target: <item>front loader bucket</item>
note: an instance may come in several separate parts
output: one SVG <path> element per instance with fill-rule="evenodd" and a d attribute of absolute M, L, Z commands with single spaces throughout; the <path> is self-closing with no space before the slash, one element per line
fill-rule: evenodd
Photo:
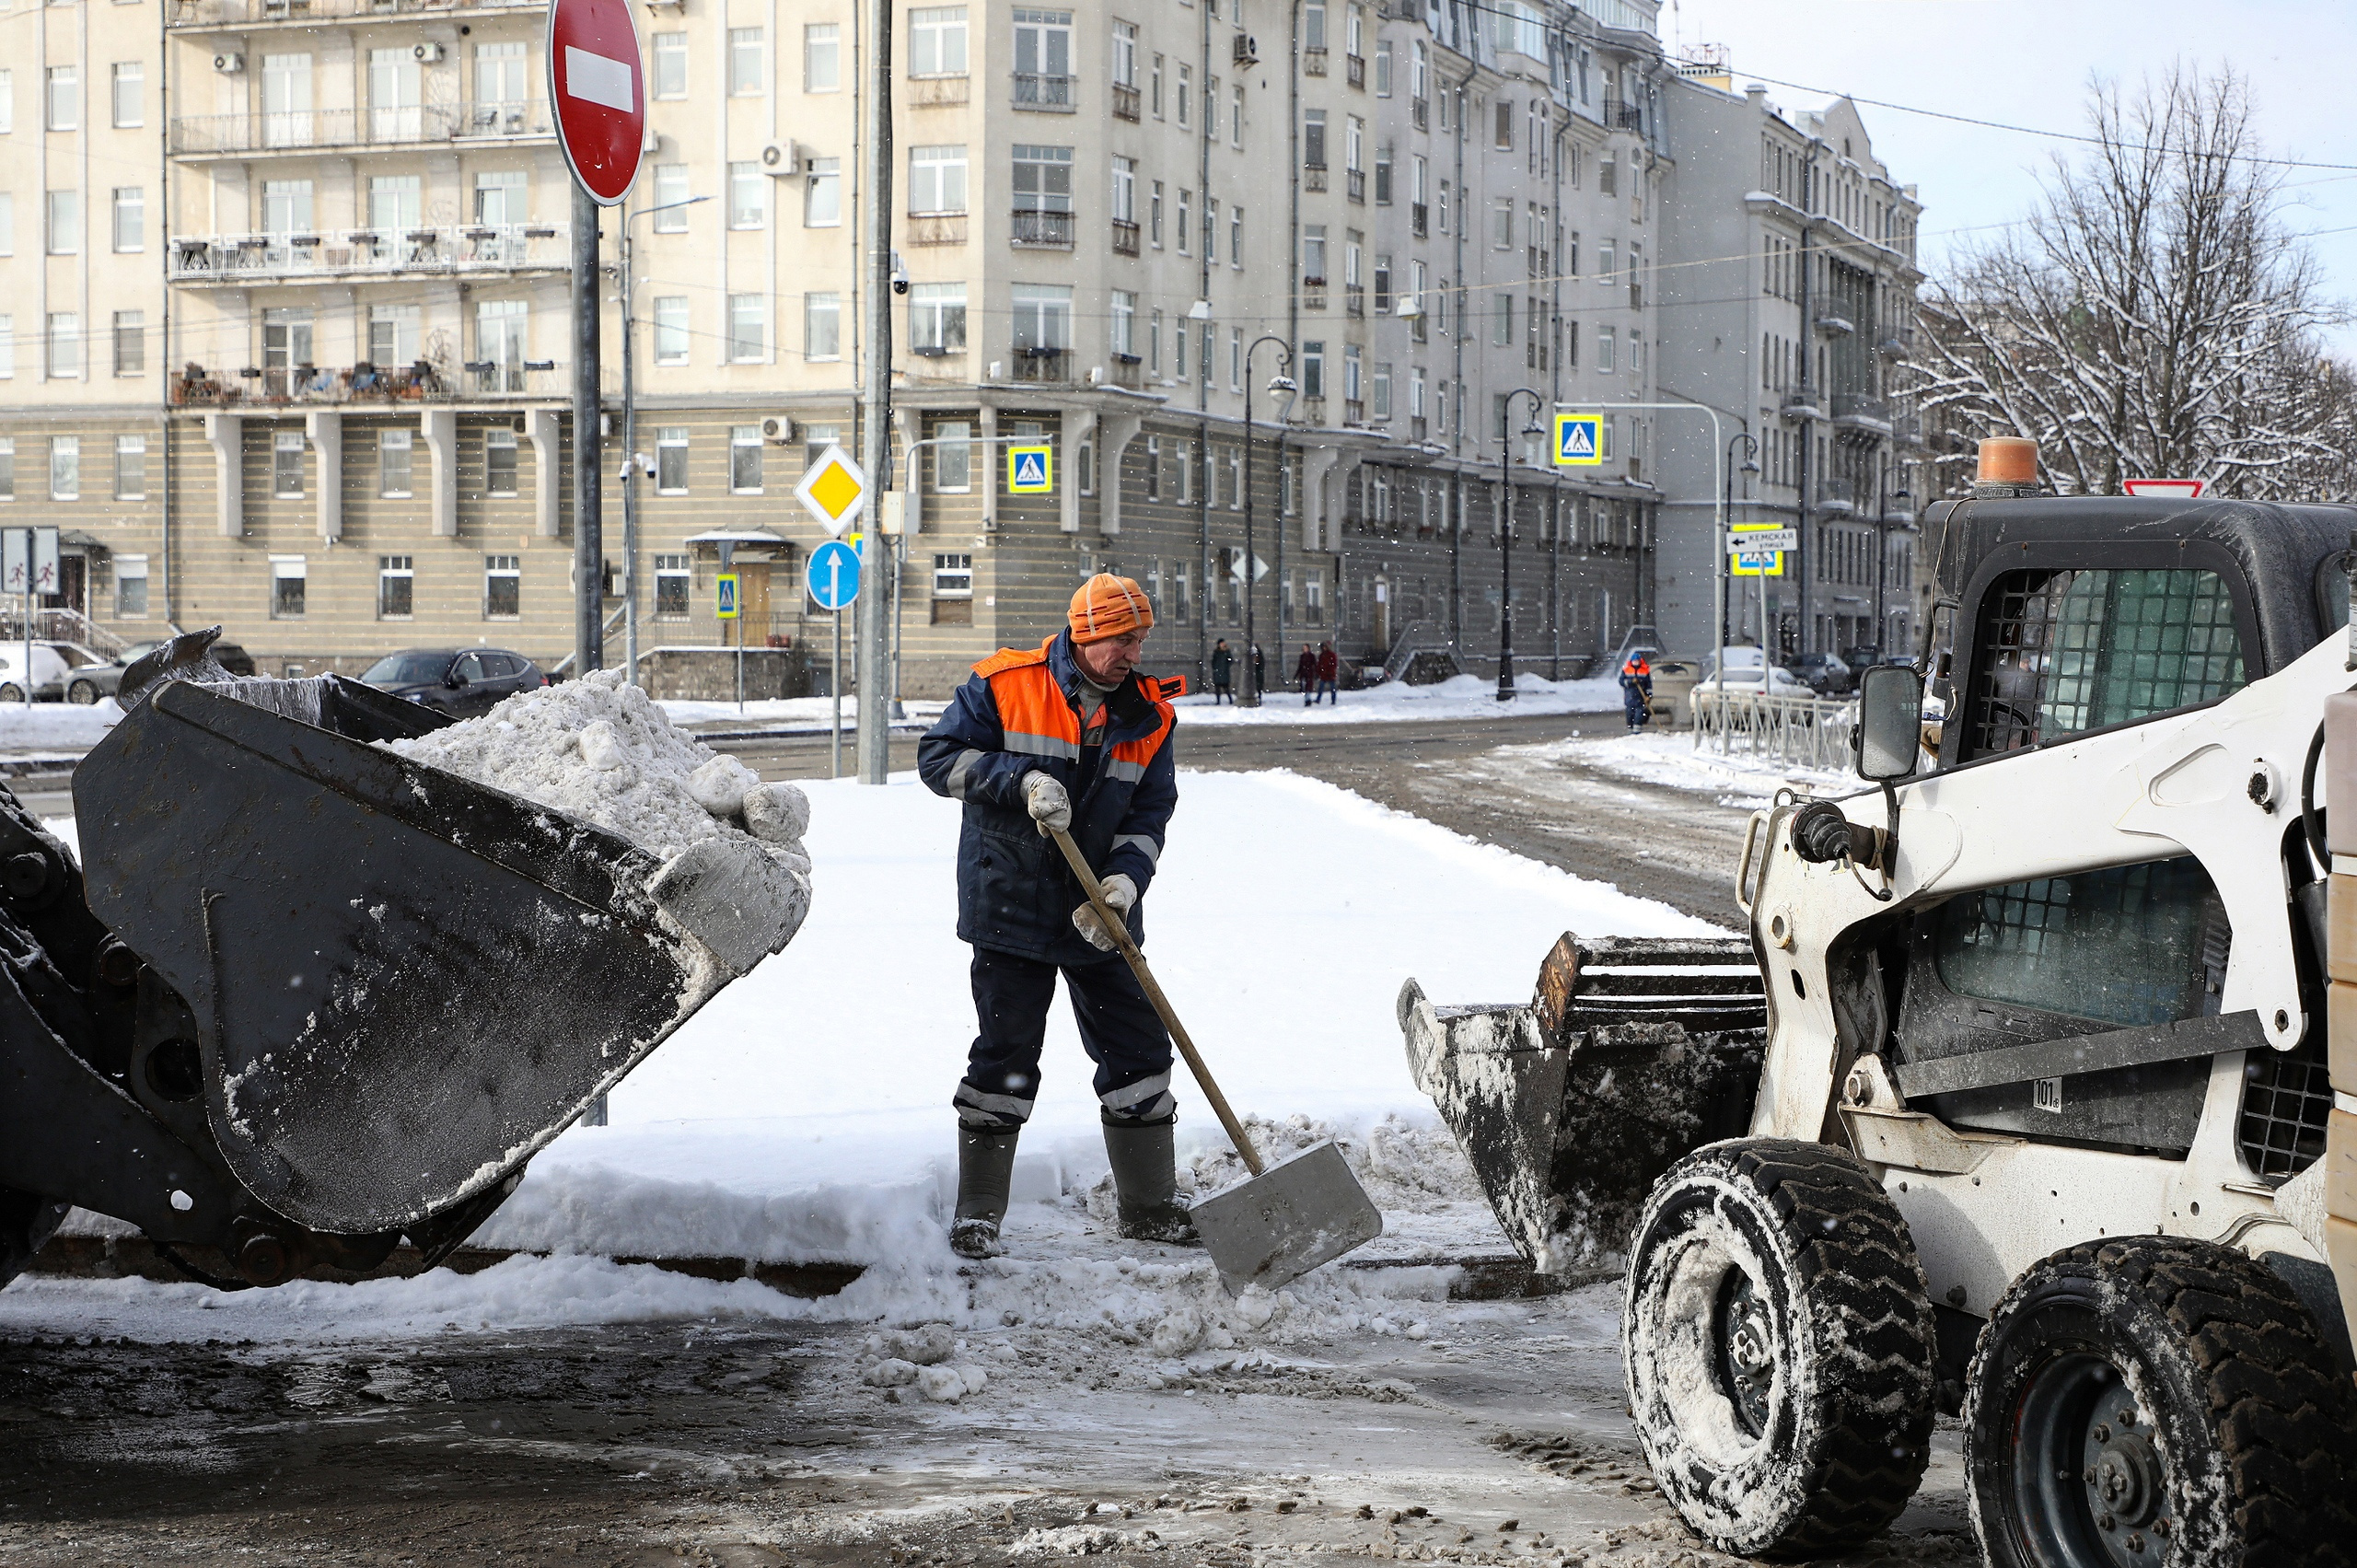
<path fill-rule="evenodd" d="M 241 701 L 180 679 L 157 685 L 78 768 L 74 788 L 91 911 L 184 999 L 196 1022 L 205 1122 L 234 1175 L 271 1209 L 315 1230 L 349 1235 L 391 1233 L 490 1192 L 697 1009 L 732 973 L 645 889 L 662 866 L 644 848 L 580 822 L 364 742 L 417 728 L 405 705 L 331 677 L 317 682 L 239 682 Z"/>
<path fill-rule="evenodd" d="M 1433 1099 L 1483 1185 L 1504 1233 L 1538 1274 L 1559 1276 L 1615 1264 L 1655 1179 L 1677 1158 L 1706 1143 L 1743 1133 L 1747 1128 L 1765 1037 L 1765 1005 L 1753 952 L 1744 940 L 1582 939 L 1567 933 L 1546 958 L 1531 1004 L 1435 1007 L 1411 978 L 1397 1004 L 1411 1076 Z"/>

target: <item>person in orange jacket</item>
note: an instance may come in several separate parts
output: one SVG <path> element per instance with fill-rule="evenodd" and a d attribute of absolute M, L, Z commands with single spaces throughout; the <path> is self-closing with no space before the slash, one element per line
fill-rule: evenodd
<path fill-rule="evenodd" d="M 1650 720 L 1653 683 L 1650 665 L 1642 650 L 1633 650 L 1620 672 L 1619 682 L 1624 697 L 1624 713 L 1631 735 L 1639 734 Z"/>

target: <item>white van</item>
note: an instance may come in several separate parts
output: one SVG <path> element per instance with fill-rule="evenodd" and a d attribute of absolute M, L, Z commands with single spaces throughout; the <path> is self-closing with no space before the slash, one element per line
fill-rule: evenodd
<path fill-rule="evenodd" d="M 32 646 L 33 697 L 38 701 L 61 701 L 68 668 L 67 660 L 52 646 L 37 641 Z M 0 704 L 22 703 L 25 697 L 25 644 L 19 640 L 0 642 Z"/>

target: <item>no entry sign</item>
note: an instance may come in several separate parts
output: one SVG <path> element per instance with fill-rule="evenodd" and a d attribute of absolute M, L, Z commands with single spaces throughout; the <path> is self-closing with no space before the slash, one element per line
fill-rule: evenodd
<path fill-rule="evenodd" d="M 578 183 L 599 205 L 618 204 L 630 189 L 640 168 L 645 124 L 644 75 L 639 41 L 627 0 L 552 0 L 549 15 L 547 51 L 553 110 L 561 145 Z"/>

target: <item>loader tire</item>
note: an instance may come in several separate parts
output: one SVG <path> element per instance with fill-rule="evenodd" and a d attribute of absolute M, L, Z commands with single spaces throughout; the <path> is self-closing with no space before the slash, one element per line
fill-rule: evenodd
<path fill-rule="evenodd" d="M 1935 1400 L 1934 1326 L 1923 1274 L 1905 1220 L 1858 1161 L 1840 1148 L 1789 1140 L 1747 1139 L 1710 1145 L 1676 1163 L 1656 1183 L 1631 1237 L 1624 1309 L 1624 1377 L 1637 1433 L 1662 1493 L 1690 1527 L 1723 1552 L 1795 1559 L 1842 1553 L 1881 1532 L 1907 1505 L 1927 1466 Z"/>
<path fill-rule="evenodd" d="M 2026 1271 L 2002 1299 L 1981 1336 L 1968 1375 L 1965 1416 L 1968 1500 L 1975 1533 L 1991 1568 L 2167 1568 L 2200 1564 L 2331 1568 L 2357 1561 L 2357 1394 L 2340 1374 L 2312 1317 L 2282 1278 L 2243 1253 L 2211 1241 L 2137 1236 L 2061 1250 Z"/>

